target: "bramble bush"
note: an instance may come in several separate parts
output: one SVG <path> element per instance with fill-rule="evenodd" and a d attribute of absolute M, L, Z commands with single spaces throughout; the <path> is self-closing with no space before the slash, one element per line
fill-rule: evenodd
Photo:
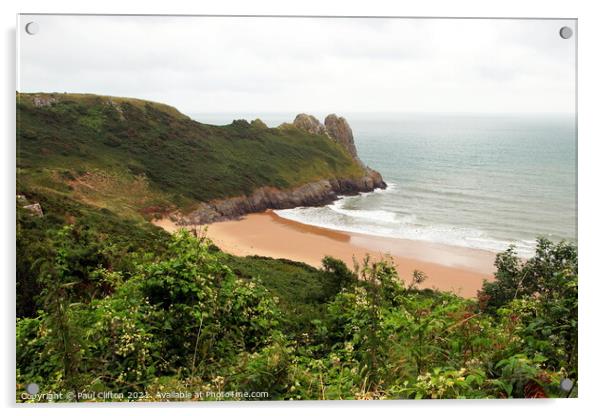
<path fill-rule="evenodd" d="M 512 249 L 498 255 L 496 280 L 485 285 L 478 300 L 464 299 L 452 294 L 417 289 L 428 276 L 415 271 L 413 283 L 406 287 L 390 259 L 362 259 L 351 272 L 341 261 L 325 257 L 321 271 L 298 263 L 259 258 L 234 258 L 216 249 L 209 240 L 184 231 L 174 234 L 160 252 L 132 253 L 126 269 L 107 268 L 102 256 L 84 268 L 73 256 L 92 258 L 104 250 L 102 240 L 95 249 L 78 247 L 82 236 L 69 225 L 50 235 L 52 257 L 39 266 L 40 309 L 36 316 L 17 319 L 17 388 L 34 381 L 45 391 L 63 392 L 76 391 L 146 392 L 138 400 L 162 400 L 159 394 L 173 388 L 205 392 L 267 391 L 270 399 L 382 399 L 543 397 L 565 396 L 558 386 L 563 378 L 577 379 L 577 289 L 576 248 L 564 243 L 554 244 L 541 239 L 535 257 L 523 262 Z M 82 281 L 108 288 L 105 296 L 82 296 Z M 306 295 L 298 299 L 287 292 L 296 277 L 305 281 Z M 326 295 L 315 296 L 321 284 Z M 262 282 L 262 276 L 270 283 L 271 289 Z M 220 399 L 209 394 L 207 400 Z"/>

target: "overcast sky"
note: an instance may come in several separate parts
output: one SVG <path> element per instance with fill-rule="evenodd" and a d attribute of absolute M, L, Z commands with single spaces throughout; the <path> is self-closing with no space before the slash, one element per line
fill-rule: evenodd
<path fill-rule="evenodd" d="M 566 41 L 559 36 L 560 26 L 575 27 L 575 21 L 419 19 L 333 19 L 277 18 L 38 16 L 22 16 L 18 29 L 20 33 L 18 90 L 25 92 L 82 92 L 142 98 L 171 104 L 186 113 L 226 112 L 231 113 L 284 112 L 344 113 L 357 112 L 457 112 L 519 113 L 573 112 L 575 103 L 575 36 Z M 39 31 L 34 37 L 24 33 L 24 24 L 33 20 L 39 24 Z"/>

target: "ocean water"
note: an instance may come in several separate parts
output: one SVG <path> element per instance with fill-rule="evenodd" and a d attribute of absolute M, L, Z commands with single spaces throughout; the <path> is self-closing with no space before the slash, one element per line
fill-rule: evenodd
<path fill-rule="evenodd" d="M 405 239 L 420 240 L 499 252 L 514 243 L 520 255 L 529 256 L 533 254 L 537 236 L 544 236 L 554 241 L 565 240 L 576 242 L 577 238 L 577 147 L 574 117 L 570 115 L 536 115 L 370 114 L 345 114 L 353 131 L 360 158 L 369 166 L 379 171 L 389 185 L 387 189 L 340 199 L 329 206 L 280 210 L 276 213 L 285 218 L 327 228 Z M 258 114 L 270 127 L 295 118 L 292 114 Z M 233 119 L 227 115 L 197 115 L 196 120 L 217 124 L 226 124 Z M 256 118 L 253 114 L 234 118 Z"/>

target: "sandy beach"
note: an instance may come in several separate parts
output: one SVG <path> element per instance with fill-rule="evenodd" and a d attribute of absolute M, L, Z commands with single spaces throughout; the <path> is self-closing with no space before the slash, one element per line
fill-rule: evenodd
<path fill-rule="evenodd" d="M 316 267 L 320 267 L 322 258 L 327 255 L 343 260 L 353 268 L 353 258 L 362 259 L 367 253 L 374 259 L 379 259 L 386 255 L 391 255 L 401 278 L 409 283 L 413 270 L 420 270 L 428 275 L 428 279 L 422 284 L 422 288 L 434 288 L 445 291 L 451 291 L 464 297 L 475 297 L 484 279 L 493 279 L 495 254 L 491 252 L 419 241 L 383 237 L 338 231 L 312 226 L 281 218 L 270 210 L 264 213 L 250 214 L 238 220 L 214 223 L 207 226 L 207 236 L 224 251 L 238 256 L 257 255 L 301 261 Z M 167 218 L 153 222 L 171 233 L 177 230 L 178 226 Z"/>

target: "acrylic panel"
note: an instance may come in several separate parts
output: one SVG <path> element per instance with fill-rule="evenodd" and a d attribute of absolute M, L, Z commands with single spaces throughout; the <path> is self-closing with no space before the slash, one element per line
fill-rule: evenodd
<path fill-rule="evenodd" d="M 19 15 L 17 26 L 17 222 L 16 401 L 23 402 L 424 399 L 577 397 L 577 122 L 576 101 L 577 19 L 547 19 L 69 15 Z"/>

